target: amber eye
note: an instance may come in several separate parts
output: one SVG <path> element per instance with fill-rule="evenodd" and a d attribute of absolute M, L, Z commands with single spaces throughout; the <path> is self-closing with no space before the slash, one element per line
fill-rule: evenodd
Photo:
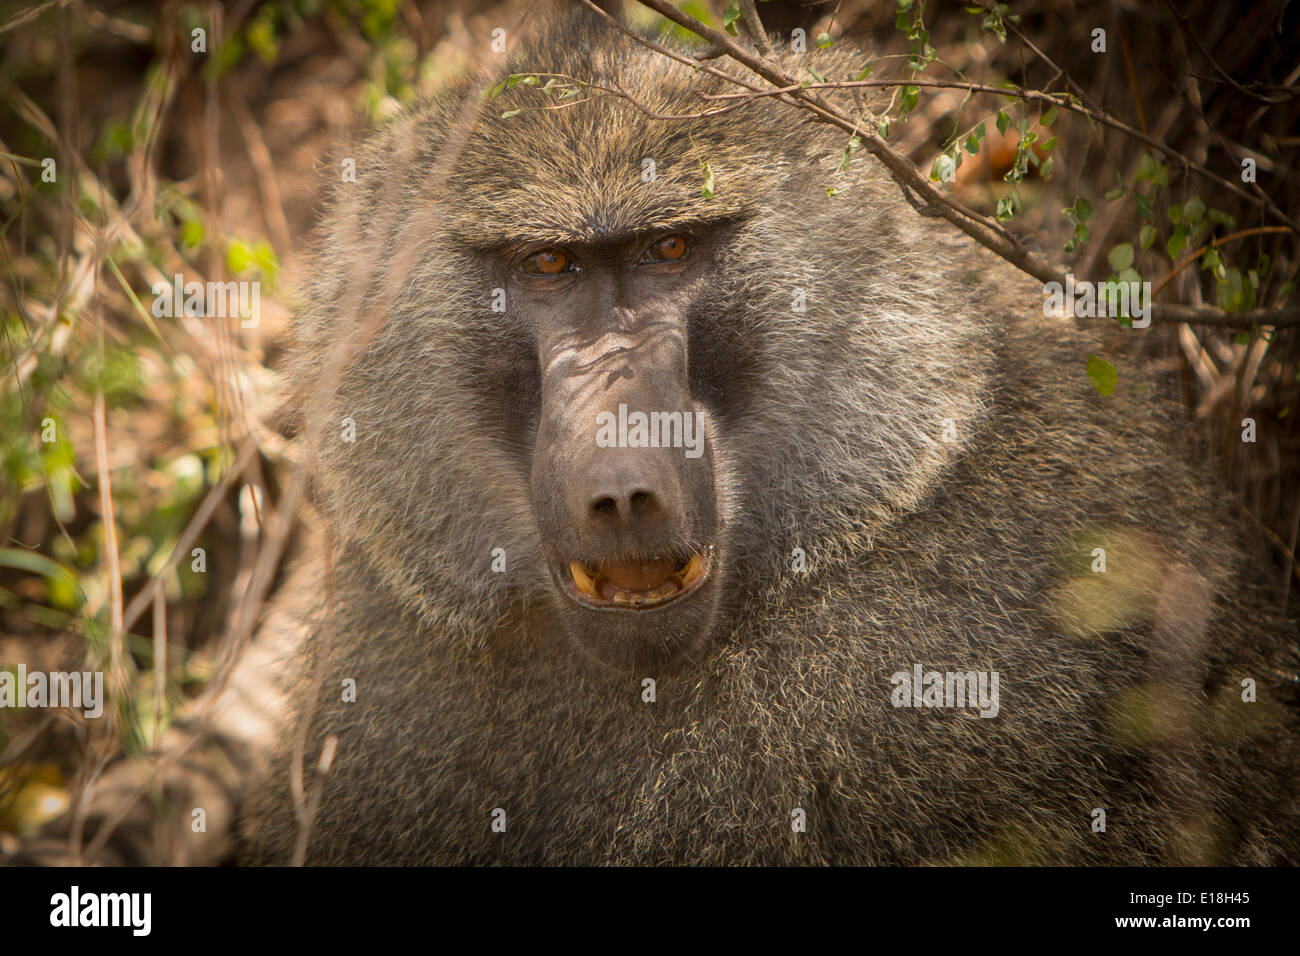
<path fill-rule="evenodd" d="M 549 277 L 554 276 L 567 272 L 575 271 L 572 261 L 568 255 L 558 249 L 548 248 L 531 254 L 524 259 L 520 266 L 521 271 L 528 275 Z"/>
<path fill-rule="evenodd" d="M 685 256 L 688 250 L 687 240 L 682 235 L 671 235 L 659 239 L 648 248 L 642 260 L 644 262 L 667 262 L 679 260 Z"/>

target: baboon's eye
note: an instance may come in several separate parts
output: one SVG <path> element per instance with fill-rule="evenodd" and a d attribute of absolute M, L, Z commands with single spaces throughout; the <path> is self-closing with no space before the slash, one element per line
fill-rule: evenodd
<path fill-rule="evenodd" d="M 576 271 L 572 259 L 565 253 L 555 248 L 547 248 L 531 254 L 522 260 L 520 267 L 521 271 L 528 275 L 549 277 L 568 272 Z"/>
<path fill-rule="evenodd" d="M 653 243 L 645 252 L 641 260 L 643 262 L 667 262 L 679 260 L 685 256 L 688 250 L 688 244 L 686 238 L 680 235 L 670 235 L 662 238 Z"/>

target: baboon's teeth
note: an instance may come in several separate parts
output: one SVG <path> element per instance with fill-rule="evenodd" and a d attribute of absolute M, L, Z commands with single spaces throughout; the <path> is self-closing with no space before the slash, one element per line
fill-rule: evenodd
<path fill-rule="evenodd" d="M 646 607 L 663 603 L 698 584 L 707 570 L 706 560 L 700 553 L 696 553 L 666 579 L 659 583 L 643 588 L 621 586 L 605 574 L 580 561 L 570 561 L 569 572 L 576 589 L 582 596 L 602 605 L 617 605 L 621 607 Z M 652 580 L 658 576 L 653 566 L 663 562 L 649 562 L 647 571 L 634 566 L 620 566 L 617 575 L 624 582 L 639 579 Z"/>
<path fill-rule="evenodd" d="M 597 590 L 595 582 L 581 563 L 576 561 L 571 561 L 569 568 L 572 577 L 579 590 L 586 595 L 599 600 L 600 596 Z"/>
<path fill-rule="evenodd" d="M 682 587 L 688 587 L 695 583 L 703 572 L 704 564 L 702 559 L 699 553 L 694 553 L 686 564 L 677 574 L 677 578 Z"/>

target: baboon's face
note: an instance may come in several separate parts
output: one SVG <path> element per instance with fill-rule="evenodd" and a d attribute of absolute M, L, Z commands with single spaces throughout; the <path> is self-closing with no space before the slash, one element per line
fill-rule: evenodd
<path fill-rule="evenodd" d="M 719 515 L 708 413 L 692 393 L 689 318 L 697 301 L 708 295 L 716 229 L 643 232 L 585 243 L 526 242 L 503 251 L 501 259 L 508 276 L 507 297 L 535 343 L 539 385 L 530 468 L 532 502 L 564 625 L 590 651 L 607 662 L 664 659 L 708 632 L 716 605 L 721 563 L 726 559 L 719 545 Z"/>
<path fill-rule="evenodd" d="M 480 107 L 462 141 L 440 145 L 480 98 L 474 87 L 393 124 L 359 161 L 367 182 L 345 191 L 335 230 L 338 254 L 316 284 L 319 318 L 303 326 L 303 351 L 320 355 L 335 322 L 346 330 L 352 316 L 334 313 L 357 277 L 356 235 L 385 242 L 379 263 L 418 240 L 420 259 L 366 353 L 350 365 L 330 416 L 318 416 L 325 492 L 338 533 L 427 624 L 446 654 L 499 634 L 505 646 L 573 647 L 620 669 L 693 658 L 830 558 L 871 545 L 873 531 L 918 506 L 954 447 L 936 439 L 942 421 L 971 422 L 980 412 L 982 325 L 959 294 L 964 260 L 920 227 L 885 175 L 865 161 L 844 164 L 844 136 L 806 121 L 793 126 L 768 99 L 714 116 L 676 122 L 653 120 L 614 96 L 559 102 L 536 86 L 519 85 Z M 706 85 L 697 73 L 618 37 L 597 43 L 581 32 L 524 49 L 508 71 L 583 77 L 674 115 L 698 110 Z M 335 437 L 344 418 L 356 421 L 353 444 Z"/>

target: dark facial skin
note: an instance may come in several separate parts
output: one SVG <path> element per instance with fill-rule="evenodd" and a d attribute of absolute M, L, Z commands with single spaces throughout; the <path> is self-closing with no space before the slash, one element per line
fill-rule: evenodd
<path fill-rule="evenodd" d="M 500 255 L 512 313 L 533 331 L 541 393 L 531 465 L 532 499 L 553 582 L 556 610 L 567 632 L 585 652 L 606 664 L 621 668 L 663 663 L 694 648 L 711 631 L 723 564 L 711 420 L 692 392 L 689 314 L 708 289 L 713 244 L 708 233 L 679 231 L 586 244 L 530 244 L 507 249 Z M 703 453 L 693 458 L 684 447 L 602 447 L 597 440 L 603 412 L 617 420 L 620 404 L 626 411 L 694 416 L 695 434 L 703 434 Z"/>

